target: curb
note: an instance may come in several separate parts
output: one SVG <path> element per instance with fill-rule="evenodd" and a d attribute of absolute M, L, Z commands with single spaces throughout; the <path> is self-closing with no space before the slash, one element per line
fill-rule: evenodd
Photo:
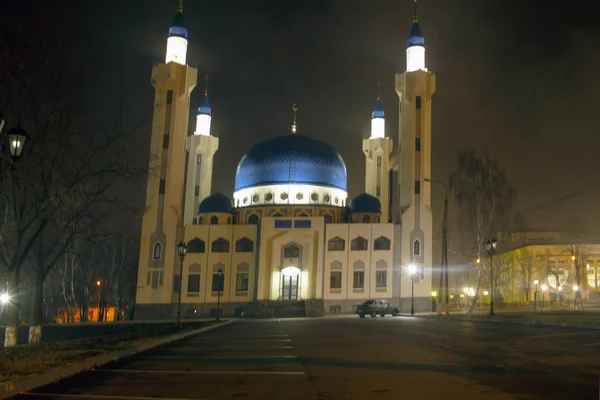
<path fill-rule="evenodd" d="M 9 398 L 30 390 L 53 383 L 80 373 L 85 372 L 123 358 L 137 354 L 156 347 L 183 339 L 190 336 L 209 331 L 225 326 L 234 321 L 230 320 L 221 323 L 189 331 L 176 334 L 160 339 L 148 342 L 136 347 L 132 347 L 93 357 L 65 367 L 57 367 L 42 373 L 22 377 L 6 382 L 0 383 L 0 400 Z"/>
<path fill-rule="evenodd" d="M 568 328 L 575 329 L 596 330 L 600 330 L 600 326 L 594 325 L 571 324 L 567 322 L 553 322 L 530 320 L 509 319 L 485 318 L 470 318 L 446 316 L 437 317 L 439 316 L 422 316 L 415 315 L 411 317 L 414 317 L 428 319 L 439 319 L 450 321 L 460 321 L 484 323 L 501 323 L 523 325 L 539 326 Z"/>

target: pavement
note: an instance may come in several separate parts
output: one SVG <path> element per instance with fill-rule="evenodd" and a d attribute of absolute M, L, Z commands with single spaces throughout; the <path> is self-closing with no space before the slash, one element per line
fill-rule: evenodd
<path fill-rule="evenodd" d="M 272 320 L 237 320 L 228 326 L 165 345 L 19 396 L 18 399 L 106 399 L 141 400 L 161 398 L 178 399 L 433 399 L 600 399 L 600 335 L 597 331 L 554 327 L 486 323 L 402 316 L 360 319 L 354 315 L 334 318 L 308 318 Z"/>

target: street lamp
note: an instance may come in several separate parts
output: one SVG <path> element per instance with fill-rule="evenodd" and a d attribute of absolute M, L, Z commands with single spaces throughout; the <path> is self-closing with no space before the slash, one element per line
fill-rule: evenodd
<path fill-rule="evenodd" d="M 99 280 L 96 281 L 97 289 L 97 293 L 98 311 L 98 322 L 101 322 L 101 281 Z"/>
<path fill-rule="evenodd" d="M 223 287 L 223 272 L 221 268 L 219 268 L 217 272 L 218 274 L 219 279 L 218 296 L 217 315 L 217 321 L 220 321 L 220 294 Z"/>
<path fill-rule="evenodd" d="M 493 257 L 496 251 L 497 245 L 497 241 L 495 238 L 486 243 L 486 249 L 487 253 L 490 258 L 490 285 L 491 289 L 490 298 L 490 317 L 494 317 L 494 308 L 493 301 L 494 297 L 493 274 Z"/>
<path fill-rule="evenodd" d="M 0 302 L 2 305 L 6 305 L 9 302 L 10 298 L 8 294 L 6 293 L 2 293 L 4 294 L 0 295 Z"/>
<path fill-rule="evenodd" d="M 408 270 L 411 281 L 411 315 L 414 315 L 414 277 L 417 271 L 417 269 L 415 265 L 412 264 L 408 266 Z"/>
<path fill-rule="evenodd" d="M 447 316 L 449 313 L 449 295 L 448 272 L 447 238 L 447 234 L 448 230 L 447 226 L 448 210 L 448 187 L 444 182 L 428 178 L 425 178 L 424 181 L 438 184 L 444 187 L 445 191 L 444 209 L 442 231 L 442 250 L 441 259 L 442 273 L 440 276 L 440 291 L 443 295 L 443 301 L 445 302 L 446 312 Z M 438 315 L 441 315 L 441 311 L 442 295 L 440 297 L 440 304 L 438 304 Z M 444 279 L 444 291 L 442 292 L 442 276 Z"/>
<path fill-rule="evenodd" d="M 183 271 L 183 264 L 185 257 L 187 253 L 187 246 L 185 242 L 181 241 L 177 246 L 178 253 L 180 258 L 180 263 L 179 286 L 178 300 L 177 317 L 177 328 L 181 328 L 181 299 L 182 293 Z"/>

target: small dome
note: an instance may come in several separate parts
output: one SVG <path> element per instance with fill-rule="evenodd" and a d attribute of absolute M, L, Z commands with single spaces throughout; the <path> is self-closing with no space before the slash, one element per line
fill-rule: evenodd
<path fill-rule="evenodd" d="M 366 193 L 362 193 L 364 194 L 359 195 L 352 200 L 350 205 L 350 209 L 352 213 L 381 213 L 381 204 L 379 200 L 375 197 Z"/>
<path fill-rule="evenodd" d="M 225 195 L 219 193 L 215 193 L 205 198 L 200 204 L 199 209 L 199 213 L 231 213 L 233 209 L 232 201 Z"/>
<path fill-rule="evenodd" d="M 184 24 L 184 19 L 183 14 L 180 10 L 176 15 L 172 24 L 169 30 L 169 37 L 181 37 L 187 40 L 188 36 L 188 32 Z"/>
<path fill-rule="evenodd" d="M 380 100 L 378 99 L 376 102 L 375 106 L 372 113 L 372 119 L 379 118 L 384 118 L 384 115 L 383 106 Z"/>
<path fill-rule="evenodd" d="M 419 46 L 424 47 L 424 38 L 419 25 L 418 22 L 414 22 L 411 29 L 407 43 L 407 48 L 415 46 Z"/>
<path fill-rule="evenodd" d="M 235 191 L 251 187 L 289 184 L 312 185 L 347 190 L 347 176 L 346 167 L 342 158 L 333 147 L 325 143 L 307 136 L 293 134 L 289 134 L 264 141 L 254 146 L 240 161 L 237 168 L 235 182 Z"/>
<path fill-rule="evenodd" d="M 211 116 L 212 114 L 211 106 L 206 95 L 204 97 L 198 109 L 198 115 L 207 115 Z"/>

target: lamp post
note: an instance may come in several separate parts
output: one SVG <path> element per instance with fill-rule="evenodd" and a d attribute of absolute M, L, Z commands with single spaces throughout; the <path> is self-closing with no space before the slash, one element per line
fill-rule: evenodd
<path fill-rule="evenodd" d="M 414 315 L 414 277 L 416 273 L 417 269 L 415 265 L 411 264 L 410 266 L 409 264 L 408 271 L 410 276 L 411 284 L 411 315 Z"/>
<path fill-rule="evenodd" d="M 494 315 L 494 297 L 493 274 L 493 257 L 496 251 L 497 245 L 497 241 L 495 238 L 486 243 L 486 249 L 487 253 L 490 258 L 490 286 L 491 290 L 490 297 L 490 316 L 493 317 Z"/>
<path fill-rule="evenodd" d="M 182 293 L 183 271 L 183 264 L 185 257 L 187 253 L 187 246 L 185 242 L 181 241 L 177 246 L 178 253 L 180 258 L 180 263 L 179 286 L 178 297 L 177 320 L 177 328 L 181 328 L 181 301 Z"/>
<path fill-rule="evenodd" d="M 538 295 L 538 290 L 539 280 L 534 280 L 535 289 L 534 294 L 534 311 L 535 313 L 537 309 Z"/>
<path fill-rule="evenodd" d="M 440 294 L 440 304 L 438 304 L 438 315 L 441 315 L 441 309 L 442 297 L 445 304 L 445 311 L 446 315 L 449 315 L 449 305 L 448 270 L 447 240 L 448 198 L 448 186 L 442 181 L 425 178 L 424 180 L 429 182 L 438 184 L 443 186 L 445 190 L 444 211 L 443 215 L 442 236 L 442 246 L 441 261 L 442 273 L 440 276 L 440 292 L 444 295 Z M 444 291 L 442 292 L 442 276 L 444 281 Z"/>
<path fill-rule="evenodd" d="M 216 321 L 220 321 L 220 295 L 223 285 L 223 272 L 221 268 L 219 268 L 217 273 L 218 273 L 219 280 L 218 295 L 217 315 Z"/>
<path fill-rule="evenodd" d="M 101 281 L 99 280 L 98 279 L 96 283 L 97 287 L 97 293 L 98 311 L 98 322 L 101 322 Z"/>
<path fill-rule="evenodd" d="M 18 124 L 8 132 L 5 140 L 0 139 L 1 144 L 0 153 L 0 190 L 2 186 L 2 182 L 4 159 L 4 155 L 6 151 L 6 140 L 8 143 L 8 148 L 10 157 L 10 161 L 12 165 L 20 159 L 24 148 L 29 138 L 26 131 L 22 128 L 20 124 Z M 0 132 L 5 124 L 5 120 L 0 113 Z"/>

